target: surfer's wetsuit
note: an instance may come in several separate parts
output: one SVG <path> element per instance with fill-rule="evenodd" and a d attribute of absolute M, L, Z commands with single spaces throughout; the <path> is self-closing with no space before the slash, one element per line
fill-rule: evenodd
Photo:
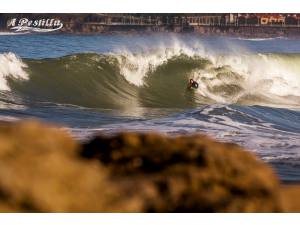
<path fill-rule="evenodd" d="M 196 89 L 199 87 L 199 84 L 195 81 L 192 79 L 191 78 L 189 84 L 188 88 L 191 89 L 193 88 Z"/>

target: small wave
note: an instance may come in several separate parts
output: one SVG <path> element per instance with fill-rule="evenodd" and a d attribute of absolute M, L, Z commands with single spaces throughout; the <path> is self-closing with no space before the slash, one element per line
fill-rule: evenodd
<path fill-rule="evenodd" d="M 26 32 L 19 33 L 13 32 L 0 32 L 0 36 L 9 36 L 16 35 L 20 35 L 28 33 L 29 32 L 24 33 Z"/>
<path fill-rule="evenodd" d="M 287 39 L 286 37 L 278 36 L 280 37 L 276 37 L 262 38 L 244 38 L 238 37 L 240 38 L 233 38 L 235 39 L 245 41 L 267 41 L 281 39 Z"/>
<path fill-rule="evenodd" d="M 20 118 L 11 116 L 7 116 L 1 115 L 0 117 L 0 121 L 10 122 L 14 122 L 20 120 Z"/>

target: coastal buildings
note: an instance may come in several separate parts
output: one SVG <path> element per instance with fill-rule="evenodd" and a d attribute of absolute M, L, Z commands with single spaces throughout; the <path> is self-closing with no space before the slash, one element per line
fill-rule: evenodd
<path fill-rule="evenodd" d="M 85 23 L 94 22 L 105 25 L 162 25 L 166 26 L 171 25 L 176 25 L 174 26 L 182 25 L 197 26 L 197 25 L 220 26 L 243 26 L 247 25 L 268 26 L 274 25 L 289 26 L 300 26 L 300 14 L 275 14 L 243 13 L 245 14 L 236 13 L 218 14 L 208 13 L 206 14 L 97 14 L 86 18 Z"/>
<path fill-rule="evenodd" d="M 240 13 L 203 13 L 199 14 L 195 13 L 183 14 L 149 14 L 137 13 L 115 14 L 95 13 L 97 14 L 50 14 L 48 15 L 63 22 L 64 26 L 59 32 L 68 33 L 79 33 L 83 34 L 96 33 L 116 33 L 120 32 L 124 33 L 145 32 L 174 32 L 178 33 L 185 32 L 191 32 L 203 34 L 238 35 L 249 36 L 253 35 L 260 36 L 283 36 L 287 35 L 296 36 L 300 36 L 300 14 L 284 14 Z M 0 14 L 0 30 L 5 31 L 9 30 L 7 23 L 12 17 L 36 19 L 47 16 L 47 14 Z"/>

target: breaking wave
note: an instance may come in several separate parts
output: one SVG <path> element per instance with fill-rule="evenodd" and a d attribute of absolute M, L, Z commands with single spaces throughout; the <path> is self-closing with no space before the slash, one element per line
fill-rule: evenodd
<path fill-rule="evenodd" d="M 63 124 L 72 134 L 80 139 L 88 138 L 99 131 L 111 133 L 123 130 L 146 131 L 159 131 L 173 135 L 198 132 L 205 133 L 223 141 L 235 142 L 251 150 L 278 169 L 280 177 L 285 180 L 299 180 L 299 164 L 300 102 L 300 54 L 253 53 L 236 51 L 231 53 L 221 54 L 209 52 L 202 48 L 190 48 L 176 46 L 172 48 L 161 47 L 157 49 L 134 52 L 126 50 L 108 54 L 82 53 L 55 58 L 33 59 L 20 58 L 13 53 L 0 53 L 0 102 L 1 120 L 11 121 L 24 118 L 32 117 Z M 199 88 L 195 90 L 187 90 L 187 84 L 190 78 L 199 82 Z"/>
<path fill-rule="evenodd" d="M 178 47 L 172 48 L 160 48 L 156 50 L 149 50 L 138 53 L 127 51 L 106 54 L 84 53 L 55 58 L 37 59 L 21 59 L 13 53 L 6 53 L 0 54 L 0 91 L 2 95 L 9 93 L 16 99 L 32 102 L 49 102 L 61 104 L 70 104 L 87 107 L 100 108 L 160 107 L 190 108 L 199 105 L 216 103 L 254 105 L 265 105 L 283 107 L 296 108 L 300 107 L 300 54 L 283 54 L 261 53 L 257 54 L 247 53 L 234 53 L 226 55 L 208 53 L 201 48 L 195 49 Z M 190 77 L 199 82 L 199 88 L 194 91 L 187 90 L 187 83 Z M 2 101 L 8 101 L 6 96 Z"/>

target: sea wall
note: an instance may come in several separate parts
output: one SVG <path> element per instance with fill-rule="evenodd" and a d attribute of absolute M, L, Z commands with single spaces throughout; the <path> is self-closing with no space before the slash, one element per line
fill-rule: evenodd
<path fill-rule="evenodd" d="M 259 160 L 256 157 L 235 144 L 220 143 L 201 135 L 170 137 L 154 133 L 123 133 L 113 136 L 99 135 L 85 143 L 80 143 L 74 140 L 68 133 L 57 127 L 34 121 L 13 123 L 0 124 L 0 212 L 7 212 L 287 212 L 300 211 L 298 196 L 300 192 L 300 188 L 296 185 L 284 186 L 279 182 L 276 175 L 270 167 Z"/>

